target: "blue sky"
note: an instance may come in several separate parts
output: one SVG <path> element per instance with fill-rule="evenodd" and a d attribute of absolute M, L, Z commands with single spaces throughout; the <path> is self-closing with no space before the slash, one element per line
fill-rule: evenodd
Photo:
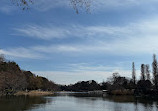
<path fill-rule="evenodd" d="M 135 62 L 138 80 L 141 72 L 139 71 L 141 63 L 150 64 L 151 66 L 153 53 L 158 54 L 158 0 L 96 0 L 92 0 L 90 14 L 81 9 L 79 14 L 76 14 L 71 5 L 69 0 L 39 0 L 37 4 L 35 1 L 29 10 L 22 11 L 21 8 L 14 5 L 8 0 L 0 0 L 0 53 L 5 55 L 7 59 L 15 61 L 19 64 L 22 69 L 26 70 L 30 70 L 36 74 L 47 77 L 49 79 L 61 84 L 68 84 L 83 80 L 89 80 L 93 79 L 99 82 L 101 82 L 111 76 L 113 72 L 119 72 L 123 76 L 131 77 L 131 66 L 132 62 Z"/>

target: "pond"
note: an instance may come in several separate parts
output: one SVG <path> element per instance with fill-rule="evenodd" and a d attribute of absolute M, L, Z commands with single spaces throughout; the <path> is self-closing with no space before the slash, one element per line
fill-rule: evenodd
<path fill-rule="evenodd" d="M 106 95 L 103 97 L 94 95 L 90 95 L 86 93 L 57 93 L 56 95 L 52 96 L 39 97 L 19 96 L 14 96 L 0 97 L 0 111 L 157 111 L 158 109 L 158 101 L 148 100 L 149 99 L 136 98 L 132 96 L 106 96 Z"/>

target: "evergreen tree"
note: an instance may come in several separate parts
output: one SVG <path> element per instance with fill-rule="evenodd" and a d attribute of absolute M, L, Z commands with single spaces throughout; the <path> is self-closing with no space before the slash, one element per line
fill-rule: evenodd
<path fill-rule="evenodd" d="M 152 65 L 153 75 L 153 81 L 155 85 L 156 88 L 157 86 L 157 82 L 156 78 L 158 74 L 157 61 L 156 56 L 157 55 L 153 54 L 153 61 Z"/>
<path fill-rule="evenodd" d="M 144 69 L 147 71 L 145 71 L 147 79 L 148 80 L 150 81 L 150 73 L 149 66 L 150 65 L 146 64 L 146 68 Z"/>
<path fill-rule="evenodd" d="M 132 79 L 134 84 L 136 84 L 136 76 L 135 65 L 133 61 L 132 66 Z"/>
<path fill-rule="evenodd" d="M 141 64 L 141 80 L 145 80 L 145 65 L 143 64 Z"/>

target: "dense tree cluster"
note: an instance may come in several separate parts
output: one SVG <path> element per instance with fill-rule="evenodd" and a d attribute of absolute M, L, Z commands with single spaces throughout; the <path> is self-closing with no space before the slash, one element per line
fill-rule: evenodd
<path fill-rule="evenodd" d="M 93 80 L 89 81 L 86 81 L 78 82 L 72 85 L 65 86 L 61 86 L 61 90 L 70 91 L 87 91 L 104 90 L 108 90 L 109 94 L 127 94 L 144 95 L 157 95 L 158 93 L 158 68 L 156 56 L 154 53 L 153 58 L 152 68 L 153 72 L 153 78 L 151 78 L 150 73 L 150 69 L 148 64 L 141 64 L 141 69 L 140 67 L 141 72 L 140 75 L 140 79 L 138 80 L 136 80 L 136 71 L 134 61 L 132 64 L 132 78 L 121 77 L 119 74 L 120 73 L 113 73 L 113 75 L 105 82 L 103 82 L 99 84 Z"/>
<path fill-rule="evenodd" d="M 124 77 L 119 76 L 118 73 L 114 73 L 113 76 L 108 83 L 109 83 L 108 87 L 106 88 L 110 91 L 115 90 L 123 90 L 127 89 L 130 90 L 134 90 L 134 94 L 139 95 L 157 95 L 158 93 L 158 65 L 155 53 L 153 56 L 152 69 L 153 77 L 151 80 L 150 72 L 150 68 L 148 64 L 141 64 L 140 72 L 141 70 L 140 76 L 140 80 L 136 80 L 136 72 L 134 62 L 132 64 L 132 78 L 131 80 Z"/>
<path fill-rule="evenodd" d="M 66 86 L 65 84 L 65 86 L 61 86 L 60 89 L 64 91 L 89 91 L 100 90 L 100 86 L 96 81 L 92 80 L 88 81 L 83 81 L 75 83 L 76 84 Z"/>
<path fill-rule="evenodd" d="M 25 89 L 31 90 L 35 90 L 39 89 L 44 90 L 55 90 L 57 87 L 57 85 L 51 81 L 50 81 L 46 78 L 38 76 L 37 76 L 33 74 L 29 71 L 25 71 L 21 70 L 19 66 L 14 62 L 9 61 L 7 62 L 2 55 L 1 57 L 0 55 L 0 90 L 1 92 L 5 92 L 21 90 L 27 90 Z"/>
<path fill-rule="evenodd" d="M 112 77 L 108 78 L 106 82 L 98 83 L 95 80 L 77 82 L 77 83 L 69 85 L 57 85 L 53 82 L 44 77 L 34 75 L 33 73 L 29 71 L 25 71 L 21 70 L 19 66 L 15 63 L 16 62 L 6 61 L 3 55 L 0 55 L 0 92 L 9 91 L 26 90 L 37 90 L 37 89 L 53 91 L 51 90 L 59 90 L 58 88 L 63 91 L 88 91 L 103 90 L 107 90 L 110 92 L 114 92 L 119 91 L 119 95 L 121 90 L 123 94 L 126 90 L 126 94 L 130 94 L 128 93 L 127 92 L 134 91 L 134 94 L 140 95 L 141 94 L 157 95 L 158 93 L 158 68 L 156 56 L 154 53 L 153 57 L 152 68 L 153 78 L 151 78 L 150 73 L 150 69 L 148 64 L 141 64 L 141 68 L 140 69 L 141 71 L 139 80 L 136 79 L 136 72 L 134 62 L 132 64 L 132 79 L 124 77 L 122 77 L 117 73 L 113 73 Z"/>
<path fill-rule="evenodd" d="M 107 90 L 112 91 L 110 90 L 115 90 L 122 89 L 120 90 L 127 89 L 132 89 L 134 85 L 134 82 L 132 80 L 125 78 L 127 77 L 122 77 L 117 73 L 113 73 L 113 76 L 109 79 L 110 80 L 106 82 L 110 84 L 107 86 Z"/>
<path fill-rule="evenodd" d="M 37 76 L 33 74 L 31 73 L 33 72 L 27 71 L 23 71 L 24 76 L 25 75 L 27 86 L 25 87 L 29 90 L 35 90 L 40 89 L 45 91 L 48 90 L 50 91 L 55 90 L 57 89 L 57 85 L 53 82 L 48 80 L 47 78 L 39 76 Z"/>

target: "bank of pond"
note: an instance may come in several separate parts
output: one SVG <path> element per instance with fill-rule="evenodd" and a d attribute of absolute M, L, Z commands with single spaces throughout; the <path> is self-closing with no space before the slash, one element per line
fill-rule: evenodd
<path fill-rule="evenodd" d="M 99 83 L 94 80 L 84 81 L 80 81 L 76 83 L 68 85 L 63 85 L 57 84 L 50 80 L 44 77 L 36 75 L 29 71 L 22 70 L 16 62 L 4 60 L 6 59 L 1 56 L 0 57 L 0 94 L 1 96 L 6 95 L 47 95 L 52 94 L 57 91 L 61 91 L 82 92 L 91 92 L 104 91 L 102 92 L 104 95 L 106 89 L 106 93 L 110 95 L 124 95 L 143 96 L 141 97 L 148 96 L 157 97 L 158 93 L 158 74 L 157 68 L 158 70 L 157 64 L 157 60 L 156 62 L 154 57 L 153 64 L 153 68 L 155 71 L 153 70 L 154 78 L 150 79 L 149 73 L 149 69 L 148 65 L 141 64 L 141 78 L 140 80 L 136 80 L 135 76 L 134 63 L 133 64 L 133 69 L 132 74 L 133 74 L 132 78 L 123 77 L 121 76 L 117 73 L 113 73 L 111 77 L 106 80 L 108 81 L 104 81 L 100 83 Z"/>
<path fill-rule="evenodd" d="M 57 92 L 53 94 L 55 95 L 43 96 L 27 96 L 29 95 L 21 96 L 4 96 L 0 97 L 0 111 L 51 111 L 49 110 L 58 111 L 80 111 L 78 110 L 85 111 L 128 111 L 144 111 L 149 110 L 154 111 L 158 110 L 158 101 L 145 98 L 137 97 L 129 95 L 111 95 L 97 96 L 93 94 L 90 94 L 86 92 Z"/>

